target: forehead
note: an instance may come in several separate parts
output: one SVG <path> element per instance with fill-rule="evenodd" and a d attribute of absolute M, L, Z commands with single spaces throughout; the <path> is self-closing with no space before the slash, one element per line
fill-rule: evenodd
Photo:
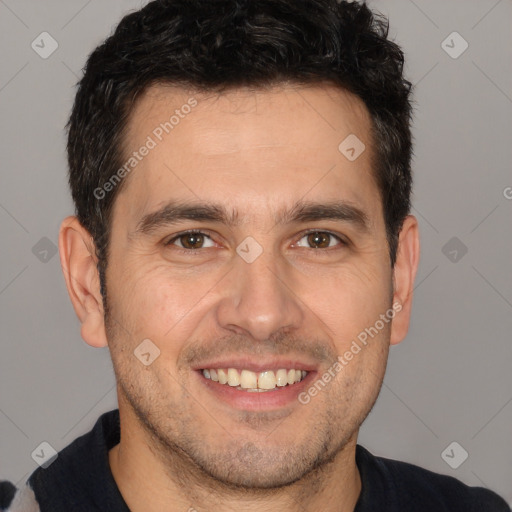
<path fill-rule="evenodd" d="M 180 87 L 159 85 L 149 88 L 135 105 L 128 123 L 124 146 L 126 159 L 137 158 L 136 166 L 127 173 L 127 181 L 116 203 L 128 200 L 130 213 L 138 217 L 173 199 L 192 198 L 215 202 L 220 200 L 234 208 L 262 209 L 283 204 L 290 197 L 290 203 L 303 198 L 314 200 L 316 196 L 329 200 L 343 199 L 372 208 L 379 196 L 371 168 L 371 121 L 367 109 L 359 98 L 335 87 L 324 85 L 304 87 L 285 85 L 263 90 L 235 89 L 218 94 L 186 90 Z M 347 159 L 345 139 L 358 152 L 365 148 L 356 160 Z M 151 149 L 142 151 L 145 146 Z"/>

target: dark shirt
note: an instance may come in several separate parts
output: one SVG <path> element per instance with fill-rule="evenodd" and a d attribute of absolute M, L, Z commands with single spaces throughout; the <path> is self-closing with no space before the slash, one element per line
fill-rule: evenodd
<path fill-rule="evenodd" d="M 17 490 L 8 482 L 0 482 L 0 510 L 11 512 L 130 512 L 116 484 L 109 466 L 108 451 L 120 441 L 119 409 L 102 414 L 90 432 L 78 438 L 58 453 L 57 457 L 47 468 L 39 467 L 30 476 L 24 487 Z M 362 479 L 362 489 L 354 512 L 457 512 L 512 512 L 505 501 L 492 491 L 479 487 L 469 487 L 453 477 L 438 474 L 411 464 L 375 456 L 360 445 L 356 446 L 356 462 Z"/>

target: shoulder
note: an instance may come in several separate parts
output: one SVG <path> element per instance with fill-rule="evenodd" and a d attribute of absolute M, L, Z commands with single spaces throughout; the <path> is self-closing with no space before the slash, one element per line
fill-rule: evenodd
<path fill-rule="evenodd" d="M 40 512 L 40 509 L 33 491 L 27 481 L 19 490 L 10 481 L 0 481 L 0 511 L 5 512 Z"/>
<path fill-rule="evenodd" d="M 53 511 L 60 510 L 71 510 L 78 512 L 79 505 L 85 506 L 79 510 L 91 510 L 89 504 L 95 491 L 102 496 L 115 485 L 108 464 L 108 449 L 119 441 L 120 435 L 119 410 L 115 409 L 102 414 L 97 420 L 92 430 L 84 434 L 62 449 L 49 465 L 36 468 L 25 483 L 18 488 L 9 481 L 0 481 L 0 512 L 40 512 L 40 509 Z"/>
<path fill-rule="evenodd" d="M 386 495 L 386 499 L 395 506 L 396 510 L 405 509 L 420 511 L 434 510 L 439 511 L 492 512 L 512 512 L 505 500 L 492 491 L 481 487 L 470 487 L 454 477 L 433 472 L 410 463 L 375 456 L 358 444 L 357 454 L 358 466 L 363 465 L 362 477 L 363 483 L 373 484 L 376 479 Z M 391 505 L 389 510 L 394 510 Z"/>

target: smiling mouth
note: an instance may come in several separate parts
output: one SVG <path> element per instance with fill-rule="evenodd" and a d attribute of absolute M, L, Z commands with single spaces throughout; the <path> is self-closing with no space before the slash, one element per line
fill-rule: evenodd
<path fill-rule="evenodd" d="M 204 378 L 211 380 L 220 384 L 228 386 L 240 391 L 251 392 L 262 392 L 273 391 L 288 387 L 300 382 L 306 377 L 309 372 L 298 369 L 288 369 L 284 368 L 276 370 L 266 370 L 259 372 L 255 372 L 245 369 L 239 370 L 235 368 L 200 369 L 200 371 Z"/>

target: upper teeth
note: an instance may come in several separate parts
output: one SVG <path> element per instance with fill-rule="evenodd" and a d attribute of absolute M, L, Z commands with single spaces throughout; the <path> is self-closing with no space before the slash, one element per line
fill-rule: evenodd
<path fill-rule="evenodd" d="M 275 372 L 272 370 L 268 370 L 257 373 L 246 369 L 239 371 L 233 367 L 226 369 L 204 369 L 202 372 L 205 378 L 240 389 L 251 391 L 266 391 L 281 387 L 301 381 L 307 374 L 305 370 L 287 369 L 280 369 Z"/>

